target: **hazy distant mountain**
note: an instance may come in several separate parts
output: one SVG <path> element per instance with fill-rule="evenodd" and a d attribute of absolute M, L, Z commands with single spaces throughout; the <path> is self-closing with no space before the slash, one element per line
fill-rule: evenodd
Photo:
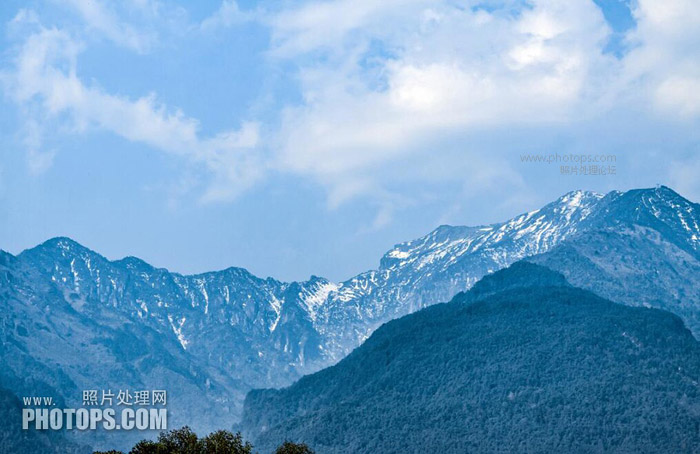
<path fill-rule="evenodd" d="M 571 281 L 617 301 L 667 308 L 681 315 L 693 329 L 698 329 L 698 269 L 700 208 L 664 187 L 605 195 L 575 190 L 540 209 L 499 224 L 477 227 L 442 226 L 423 238 L 397 245 L 381 259 L 379 268 L 337 284 L 320 277 L 289 283 L 255 277 L 240 267 L 188 277 L 153 267 L 134 257 L 111 261 L 69 239 L 56 238 L 16 256 L 0 251 L 0 352 L 2 384 L 17 394 L 34 394 L 42 388 L 75 404 L 83 389 L 166 386 L 171 394 L 172 424 L 189 424 L 202 432 L 226 425 L 238 419 L 245 393 L 252 388 L 286 386 L 303 375 L 339 361 L 383 323 L 439 301 L 447 301 L 457 292 L 468 289 L 483 276 L 528 256 L 565 272 Z M 616 238 L 605 243 L 600 235 Z"/>
<path fill-rule="evenodd" d="M 346 358 L 333 367 L 303 378 L 287 389 L 253 391 L 247 396 L 242 428 L 249 434 L 262 454 L 270 454 L 281 440 L 304 440 L 321 454 L 406 453 L 482 453 L 541 452 L 689 453 L 700 451 L 700 345 L 677 316 L 663 311 L 619 305 L 567 284 L 562 275 L 536 265 L 521 262 L 485 278 L 467 294 L 459 294 L 451 303 L 434 306 L 385 324 Z"/>
<path fill-rule="evenodd" d="M 2 424 L 0 428 L 0 454 L 36 453 L 47 454 L 89 454 L 93 451 L 87 447 L 78 445 L 66 439 L 63 432 L 55 431 L 45 431 L 23 430 L 21 416 L 22 402 L 10 391 L 0 387 L 0 420 Z"/>
<path fill-rule="evenodd" d="M 202 431 L 229 425 L 237 418 L 246 391 L 254 386 L 283 385 L 298 376 L 294 368 L 294 358 L 304 358 L 306 343 L 318 342 L 299 304 L 300 295 L 311 293 L 319 284 L 315 279 L 301 285 L 258 279 L 244 270 L 231 268 L 220 272 L 187 277 L 154 268 L 134 257 L 112 262 L 66 238 L 56 238 L 14 257 L 3 252 L 0 258 L 0 336 L 2 340 L 0 377 L 2 384 L 21 396 L 48 395 L 63 399 L 73 406 L 80 405 L 84 389 L 165 389 L 169 392 L 170 425 L 189 424 Z M 131 432 L 114 435 L 125 445 L 144 435 Z"/>

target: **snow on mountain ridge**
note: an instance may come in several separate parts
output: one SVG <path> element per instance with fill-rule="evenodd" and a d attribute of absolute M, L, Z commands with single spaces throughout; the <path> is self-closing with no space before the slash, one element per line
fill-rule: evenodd
<path fill-rule="evenodd" d="M 302 304 L 312 321 L 316 321 L 317 309 L 325 303 L 332 292 L 337 292 L 340 286 L 324 279 L 319 279 L 320 282 L 316 283 L 308 288 L 299 293 L 299 298 Z"/>
<path fill-rule="evenodd" d="M 380 268 L 394 269 L 419 261 L 417 269 L 421 269 L 434 262 L 447 257 L 446 267 L 452 264 L 465 254 L 475 252 L 485 247 L 489 247 L 506 239 L 518 240 L 534 232 L 542 231 L 538 239 L 551 237 L 554 241 L 558 241 L 576 229 L 566 229 L 567 224 L 585 219 L 590 213 L 592 207 L 604 196 L 593 192 L 581 191 L 573 191 L 543 208 L 519 215 L 508 221 L 487 226 L 470 227 L 456 226 L 442 226 L 422 238 L 397 245 L 384 256 Z M 563 215 L 566 222 L 555 225 L 550 219 L 554 215 Z M 564 231 L 558 236 L 556 230 Z M 578 213 L 578 219 L 571 220 Z M 545 236 L 546 230 L 550 230 L 549 234 Z M 543 214 L 548 209 L 552 212 Z"/>
<path fill-rule="evenodd" d="M 590 215 L 603 198 L 601 194 L 584 191 L 572 191 L 540 209 L 522 214 L 502 223 L 472 227 L 443 225 L 421 238 L 398 244 L 383 256 L 378 270 L 368 271 L 339 284 L 338 291 L 329 294 L 328 302 L 320 306 L 313 326 L 325 337 L 326 351 L 330 363 L 342 357 L 369 335 L 381 323 L 437 302 L 448 300 L 456 293 L 467 289 L 483 276 L 527 256 L 542 253 L 577 233 L 579 225 Z"/>
<path fill-rule="evenodd" d="M 55 357 L 54 343 L 80 357 L 94 356 L 95 347 L 114 361 L 99 369 L 130 367 L 127 376 L 149 379 L 150 367 L 170 367 L 185 390 L 201 387 L 200 379 L 211 379 L 211 386 L 205 388 L 208 402 L 234 401 L 230 410 L 235 415 L 244 393 L 252 387 L 284 386 L 302 375 L 338 361 L 370 335 L 382 323 L 450 298 L 460 291 L 467 290 L 483 276 L 523 258 L 547 252 L 589 230 L 619 229 L 619 223 L 644 225 L 697 256 L 700 250 L 700 208 L 669 190 L 650 189 L 600 194 L 583 191 L 571 192 L 542 207 L 500 223 L 473 227 L 441 226 L 421 238 L 397 244 L 382 257 L 378 267 L 338 283 L 314 276 L 303 282 L 283 282 L 270 278 L 260 279 L 241 267 L 194 275 L 183 275 L 154 267 L 134 257 L 111 261 L 67 238 L 55 238 L 16 256 L 0 253 L 0 281 L 12 296 L 0 300 L 18 320 L 47 315 L 53 319 L 40 329 L 29 325 L 25 328 L 40 340 L 26 348 L 37 358 L 65 371 L 71 382 L 88 387 L 96 377 L 86 375 L 89 368 L 75 368 L 69 360 Z M 5 334 L 23 345 L 34 340 L 15 334 L 14 322 L 7 325 Z M 53 337 L 54 319 L 67 326 L 68 332 Z M 131 349 L 119 350 L 125 336 L 139 339 Z M 90 342 L 62 345 L 94 331 Z"/>

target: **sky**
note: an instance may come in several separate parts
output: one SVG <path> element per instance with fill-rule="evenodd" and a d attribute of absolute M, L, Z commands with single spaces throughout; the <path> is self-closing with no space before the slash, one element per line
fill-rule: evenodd
<path fill-rule="evenodd" d="M 700 201 L 700 9 L 695 0 L 498 0 L 468 1 L 446 0 L 206 1 L 4 0 L 0 7 L 0 248 L 15 254 L 55 236 L 68 236 L 112 259 L 133 255 L 176 272 L 196 273 L 240 265 L 259 276 L 298 281 L 316 275 L 339 281 L 377 266 L 381 256 L 396 243 L 420 237 L 442 224 L 475 225 L 499 222 L 539 207 L 575 188 L 603 192 L 666 184 L 693 201 Z M 540 156 L 552 162 L 528 162 L 524 156 Z"/>

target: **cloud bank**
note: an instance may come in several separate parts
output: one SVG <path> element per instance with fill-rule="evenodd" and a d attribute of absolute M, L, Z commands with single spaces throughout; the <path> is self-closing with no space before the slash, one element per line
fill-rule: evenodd
<path fill-rule="evenodd" d="M 331 207 L 356 197 L 371 197 L 379 207 L 376 227 L 389 221 L 392 209 L 410 202 L 400 189 L 405 184 L 426 185 L 452 180 L 508 192 L 526 190 L 527 183 L 516 169 L 519 142 L 485 148 L 471 138 L 503 137 L 515 131 L 578 137 L 586 134 L 600 122 L 620 122 L 620 130 L 635 131 L 626 122 L 640 120 L 639 129 L 666 128 L 687 136 L 682 148 L 665 150 L 666 160 L 659 170 L 690 195 L 700 195 L 700 186 L 691 170 L 700 168 L 696 144 L 700 112 L 700 9 L 690 0 L 638 0 L 629 7 L 636 26 L 625 32 L 619 53 L 608 50 L 614 31 L 599 7 L 592 0 L 555 0 L 462 2 L 414 0 L 331 0 L 267 6 L 245 12 L 233 0 L 226 0 L 208 17 L 183 29 L 183 33 L 212 33 L 253 21 L 267 28 L 270 38 L 266 59 L 272 73 L 283 67 L 289 84 L 298 91 L 297 102 L 267 103 L 269 124 L 253 116 L 241 119 L 237 127 L 208 136 L 202 135 L 199 121 L 159 100 L 155 92 L 129 97 L 106 92 L 95 82 L 81 79 L 76 63 L 95 34 L 135 53 L 146 54 L 162 41 L 156 28 L 129 23 L 135 10 L 151 24 L 168 16 L 157 2 L 131 0 L 119 11 L 97 1 L 71 0 L 68 6 L 83 22 L 82 28 L 73 30 L 43 25 L 37 12 L 21 11 L 14 20 L 14 27 L 22 30 L 12 67 L 3 72 L 3 86 L 26 117 L 28 159 L 34 173 L 48 170 L 54 152 L 40 149 L 50 120 L 63 119 L 75 134 L 98 129 L 182 158 L 207 172 L 210 181 L 200 198 L 209 201 L 232 199 L 274 171 L 316 181 L 326 188 Z"/>

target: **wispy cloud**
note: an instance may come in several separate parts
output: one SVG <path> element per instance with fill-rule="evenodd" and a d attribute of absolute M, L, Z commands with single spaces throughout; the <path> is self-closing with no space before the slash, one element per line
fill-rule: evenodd
<path fill-rule="evenodd" d="M 223 0 L 218 10 L 203 20 L 202 20 L 198 27 L 203 31 L 209 31 L 217 29 L 229 27 L 240 24 L 247 21 L 256 19 L 256 14 L 242 11 L 239 7 L 238 3 L 234 0 Z"/>
<path fill-rule="evenodd" d="M 389 168 L 398 161 L 410 161 L 421 167 L 425 159 L 439 159 L 440 151 L 430 145 L 448 134 L 463 134 L 471 130 L 537 123 L 559 123 L 593 109 L 609 74 L 600 68 L 617 66 L 613 58 L 602 54 L 600 48 L 609 31 L 600 11 L 592 2 L 538 2 L 514 15 L 504 11 L 488 12 L 482 9 L 459 8 L 448 3 L 399 1 L 403 6 L 339 1 L 304 6 L 293 12 L 284 12 L 275 20 L 278 54 L 286 58 L 296 58 L 300 54 L 327 53 L 331 57 L 301 66 L 301 81 L 306 103 L 289 110 L 284 125 L 280 163 L 285 168 L 315 177 L 331 186 L 331 192 L 352 195 L 352 191 L 362 192 L 355 182 L 379 167 L 385 167 L 384 175 L 391 177 Z M 504 177 L 511 169 L 501 166 L 502 172 L 492 178 Z M 470 160 L 466 149 L 461 160 Z"/>
<path fill-rule="evenodd" d="M 157 41 L 156 33 L 152 30 L 141 30 L 120 19 L 117 13 L 110 9 L 109 5 L 99 0 L 68 0 L 64 3 L 79 13 L 89 30 L 95 31 L 118 45 L 130 48 L 140 53 L 146 53 Z M 151 5 L 151 1 L 144 1 L 139 4 L 135 3 L 131 6 L 138 6 L 139 14 L 149 11 L 153 12 L 155 5 Z"/>
<path fill-rule="evenodd" d="M 181 156 L 195 164 L 203 166 L 212 177 L 203 201 L 232 198 L 252 185 L 262 176 L 262 162 L 256 152 L 259 141 L 258 125 L 252 122 L 244 122 L 240 129 L 223 132 L 212 137 L 202 137 L 199 131 L 199 122 L 177 109 L 173 109 L 158 101 L 154 93 L 135 99 L 109 94 L 97 85 L 84 83 L 77 74 L 77 58 L 84 47 L 82 43 L 64 30 L 40 27 L 26 38 L 18 50 L 13 71 L 3 74 L 5 89 L 26 112 L 28 128 L 25 142 L 28 147 L 30 166 L 34 172 L 46 171 L 54 154 L 40 151 L 41 122 L 47 118 L 62 119 L 72 132 L 99 130 L 111 132 L 127 140 L 146 144 L 157 150 Z"/>
<path fill-rule="evenodd" d="M 295 57 L 302 53 L 320 50 L 333 51 L 346 50 L 348 34 L 356 34 L 358 38 L 365 38 L 370 34 L 390 35 L 396 31 L 396 25 L 408 24 L 414 14 L 420 14 L 422 8 L 428 8 L 433 2 L 422 0 L 387 0 L 380 2 L 369 0 L 336 0 L 332 1 L 309 1 L 273 14 L 264 20 L 271 26 L 273 33 L 273 45 L 272 52 L 279 56 Z M 386 22 L 387 17 L 395 20 L 394 24 Z"/>

